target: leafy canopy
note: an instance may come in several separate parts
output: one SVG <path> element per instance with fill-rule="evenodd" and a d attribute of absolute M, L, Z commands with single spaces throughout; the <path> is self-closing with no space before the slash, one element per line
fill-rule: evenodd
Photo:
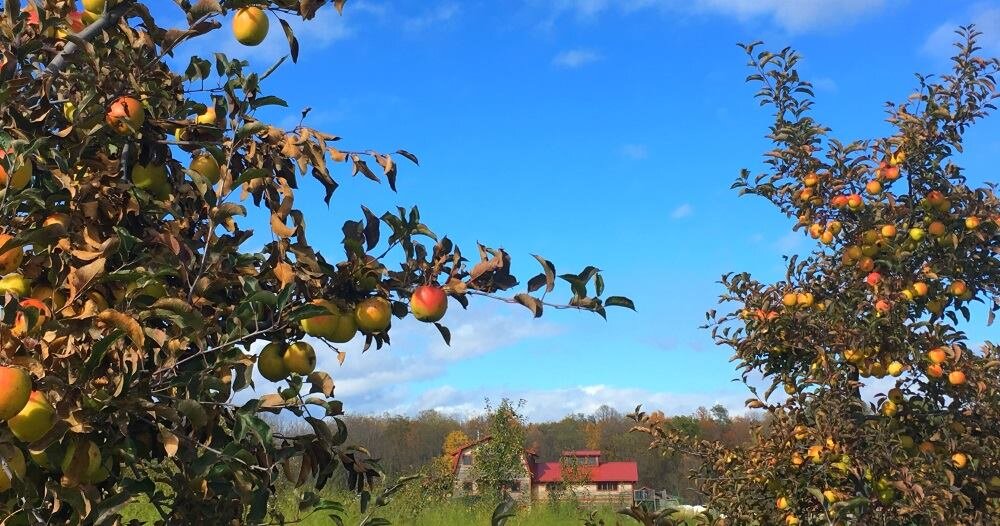
<path fill-rule="evenodd" d="M 439 287 L 464 308 L 475 295 L 521 304 L 540 317 L 546 307 L 586 310 L 605 316 L 605 306 L 633 306 L 626 297 L 605 297 L 602 273 L 591 265 L 579 273 L 557 274 L 554 264 L 536 255 L 543 269 L 520 290 L 507 251 L 480 245 L 469 254 L 424 224 L 416 207 L 377 214 L 363 206 L 341 227 L 343 249 L 321 253 L 311 242 L 329 230 L 311 231 L 294 198 L 309 178 L 322 186 L 329 204 L 341 177 L 358 175 L 396 188 L 400 162 L 418 162 L 413 153 L 340 148 L 339 137 L 302 124 L 287 130 L 262 120 L 262 109 L 288 105 L 264 86 L 287 56 L 263 72 L 252 71 L 246 61 L 219 53 L 192 57 L 187 68 L 174 72 L 165 60 L 178 45 L 223 29 L 222 19 L 252 4 L 241 20 L 268 19 L 286 34 L 293 63 L 301 48 L 287 20 L 313 18 L 320 9 L 344 9 L 344 0 L 317 0 L 85 1 L 82 13 L 72 0 L 5 1 L 0 16 L 0 148 L 4 153 L 0 219 L 3 283 L 0 364 L 30 371 L 34 388 L 53 411 L 41 416 L 40 435 L 24 441 L 0 424 L 0 451 L 8 468 L 16 456 L 30 457 L 26 471 L 12 470 L 13 486 L 0 494 L 0 515 L 12 523 L 111 524 L 124 505 L 142 495 L 168 523 L 254 524 L 291 522 L 319 512 L 338 522 L 343 505 L 321 499 L 318 493 L 339 470 L 367 509 L 379 468 L 363 448 L 345 448 L 347 432 L 332 376 L 315 369 L 315 352 L 347 356 L 336 346 L 362 329 L 366 349 L 387 344 L 393 331 L 389 318 L 409 319 L 411 292 L 419 285 Z M 276 432 L 261 415 L 283 411 L 305 419 L 313 432 L 291 436 Z M 252 386 L 254 367 L 279 380 L 280 390 L 235 405 L 234 395 Z M 292 517 L 272 504 L 276 492 L 293 485 L 302 504 Z M 244 226 L 259 216 L 272 230 L 260 249 L 246 248 L 253 232 Z M 570 285 L 566 303 L 550 301 L 559 280 Z M 166 27 L 150 8 L 156 5 L 170 21 L 185 20 L 181 28 Z M 257 26 L 240 29 L 240 41 L 255 41 Z M 399 486 L 390 486 L 374 503 L 383 504 Z M 447 326 L 435 323 L 445 341 L 451 339 Z"/>
<path fill-rule="evenodd" d="M 703 461 L 693 475 L 710 508 L 734 524 L 987 524 L 1000 514 L 1000 359 L 995 343 L 971 343 L 961 328 L 980 321 L 973 312 L 987 314 L 987 326 L 1000 308 L 1000 208 L 995 183 L 972 187 L 954 158 L 968 129 L 994 109 L 999 60 L 980 56 L 975 28 L 961 28 L 951 71 L 938 77 L 918 76 L 918 90 L 901 103 L 887 105 L 891 136 L 846 142 L 832 137 L 829 129 L 812 119 L 813 89 L 797 72 L 798 54 L 790 49 L 770 53 L 755 43 L 744 46 L 760 104 L 774 108 L 774 121 L 767 135 L 775 147 L 765 155 L 768 172 L 755 177 L 745 170 L 733 186 L 742 193 L 766 198 L 818 243 L 806 258 L 789 257 L 785 280 L 765 284 L 744 273 L 727 274 L 722 280 L 726 313 L 708 312 L 708 324 L 718 344 L 731 348 L 746 383 L 755 374 L 772 384 L 763 394 L 752 387 L 748 407 L 766 410 L 768 418 L 749 446 L 735 447 L 687 438 L 637 410 L 638 429 L 652 435 L 654 448 L 695 455 Z M 772 396 L 779 387 L 786 397 Z"/>

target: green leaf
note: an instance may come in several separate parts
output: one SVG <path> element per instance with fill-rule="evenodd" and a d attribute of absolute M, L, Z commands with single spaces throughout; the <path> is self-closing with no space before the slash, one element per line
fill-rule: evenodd
<path fill-rule="evenodd" d="M 250 509 L 247 520 L 251 524 L 258 524 L 262 523 L 267 511 L 269 499 L 271 495 L 267 486 L 262 486 L 253 492 Z"/>
<path fill-rule="evenodd" d="M 450 346 L 451 336 L 450 330 L 445 326 L 439 323 L 435 322 L 435 326 L 439 331 L 442 337 L 446 344 L 446 345 Z"/>
<path fill-rule="evenodd" d="M 412 162 L 416 165 L 420 165 L 419 164 L 418 158 L 413 154 L 405 150 L 397 150 L 396 154 L 397 153 L 403 156 Z"/>
<path fill-rule="evenodd" d="M 285 306 L 290 298 L 294 290 L 294 282 L 288 285 L 282 289 L 278 295 L 276 308 L 279 312 L 283 311 Z"/>
<path fill-rule="evenodd" d="M 263 80 L 269 77 L 288 57 L 288 55 L 283 55 L 273 64 L 261 75 L 260 79 Z"/>
<path fill-rule="evenodd" d="M 128 503 L 135 495 L 132 491 L 117 491 L 110 496 L 99 502 L 91 511 L 89 520 L 84 522 L 98 526 L 105 524 L 113 524 L 118 517 L 118 511 Z"/>
<path fill-rule="evenodd" d="M 491 518 L 491 526 L 502 526 L 506 524 L 507 520 L 515 516 L 515 511 L 516 503 L 508 493 L 505 497 L 495 508 Z"/>
<path fill-rule="evenodd" d="M 267 124 L 257 121 L 251 121 L 238 129 L 235 135 L 236 140 L 239 140 L 253 134 L 258 133 L 268 128 Z"/>
<path fill-rule="evenodd" d="M 297 61 L 299 50 L 299 45 L 293 30 L 287 21 L 281 18 L 278 18 L 289 44 L 290 55 L 294 64 Z"/>
<path fill-rule="evenodd" d="M 632 310 L 636 310 L 633 301 L 626 297 L 620 296 L 610 296 L 604 302 L 605 306 L 613 306 L 624 307 Z"/>
<path fill-rule="evenodd" d="M 284 100 L 278 97 L 274 96 L 265 96 L 253 100 L 250 103 L 251 108 L 256 109 L 265 106 L 273 105 L 285 107 L 288 107 L 288 103 Z"/>
<path fill-rule="evenodd" d="M 234 186 L 238 186 L 255 179 L 266 177 L 269 174 L 263 170 L 259 168 L 251 168 L 243 171 L 240 175 L 234 182 Z"/>
<path fill-rule="evenodd" d="M 91 352 L 84 366 L 84 377 L 88 378 L 95 368 L 100 364 L 111 345 L 124 336 L 124 332 L 120 329 L 116 329 L 93 345 Z"/>
<path fill-rule="evenodd" d="M 533 255 L 534 258 L 542 265 L 545 278 L 546 292 L 552 292 L 555 285 L 555 276 L 556 270 L 554 265 L 548 260 L 538 255 Z"/>

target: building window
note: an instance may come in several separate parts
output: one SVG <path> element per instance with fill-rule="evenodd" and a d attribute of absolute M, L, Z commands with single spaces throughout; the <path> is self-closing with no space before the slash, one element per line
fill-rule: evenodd
<path fill-rule="evenodd" d="M 549 492 L 559 492 L 564 490 L 564 486 L 563 483 L 557 482 L 550 482 L 546 484 L 546 490 Z"/>
<path fill-rule="evenodd" d="M 461 464 L 466 466 L 472 464 L 472 457 L 471 453 L 466 453 L 462 455 L 461 460 Z"/>
<path fill-rule="evenodd" d="M 598 491 L 618 491 L 619 487 L 619 482 L 598 482 L 597 487 Z"/>

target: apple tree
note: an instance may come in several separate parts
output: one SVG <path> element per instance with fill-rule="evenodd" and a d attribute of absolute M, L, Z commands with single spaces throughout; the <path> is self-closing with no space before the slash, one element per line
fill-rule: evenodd
<path fill-rule="evenodd" d="M 182 43 L 191 48 L 214 31 L 247 45 L 258 45 L 274 25 L 284 30 L 293 63 L 301 47 L 288 20 L 311 20 L 319 10 L 344 8 L 345 0 L 302 0 L 82 0 L 82 12 L 74 0 L 4 0 L 0 20 L 0 372 L 0 524 L 115 524 L 124 505 L 141 498 L 169 524 L 250 524 L 295 522 L 318 512 L 339 520 L 344 504 L 322 500 L 320 492 L 333 477 L 345 477 L 367 509 L 379 467 L 362 448 L 348 448 L 333 377 L 315 369 L 317 352 L 347 357 L 338 345 L 356 339 L 373 351 L 390 342 L 393 323 L 434 323 L 447 343 L 446 310 L 450 301 L 466 307 L 476 295 L 526 306 L 537 318 L 548 306 L 604 313 L 607 306 L 632 306 L 626 297 L 604 297 L 604 279 L 596 267 L 560 276 L 551 261 L 535 256 L 542 269 L 520 289 L 507 251 L 480 245 L 470 254 L 423 223 L 417 209 L 341 211 L 348 218 L 332 240 L 309 228 L 294 199 L 313 199 L 319 187 L 328 206 L 342 177 L 359 175 L 396 189 L 399 164 L 418 163 L 413 153 L 341 148 L 337 136 L 302 124 L 287 130 L 264 120 L 287 103 L 265 87 L 285 58 L 264 71 L 253 71 L 247 61 L 219 53 L 192 57 L 185 68 L 173 71 L 167 61 Z M 283 411 L 308 423 L 311 433 L 288 435 L 274 430 L 262 416 Z M 275 507 L 273 496 L 282 485 L 294 485 L 301 505 L 292 510 Z M 266 384 L 251 392 L 254 369 L 280 385 L 276 393 Z M 559 281 L 568 283 L 566 303 L 549 300 Z M 253 225 L 269 225 L 269 232 L 254 238 Z M 162 27 L 163 20 L 184 21 L 181 27 Z M 323 253 L 309 241 L 327 240 Z"/>
<path fill-rule="evenodd" d="M 739 447 L 689 439 L 637 410 L 637 430 L 652 434 L 652 446 L 701 459 L 693 477 L 709 508 L 733 524 L 988 524 L 1000 517 L 1000 352 L 995 344 L 967 336 L 968 327 L 989 327 L 1000 305 L 1000 207 L 995 183 L 973 186 L 954 157 L 963 151 L 963 136 L 994 109 L 999 60 L 981 56 L 974 27 L 961 27 L 951 71 L 938 77 L 918 75 L 918 89 L 901 103 L 887 103 L 890 136 L 840 141 L 811 116 L 814 102 L 811 85 L 798 75 L 799 55 L 789 48 L 773 53 L 754 43 L 744 46 L 760 103 L 775 109 L 768 136 L 774 147 L 765 154 L 767 172 L 754 177 L 745 169 L 733 186 L 742 193 L 765 198 L 817 243 L 807 256 L 787 258 L 787 274 L 781 282 L 763 283 L 745 272 L 724 275 L 721 301 L 726 313 L 708 312 L 708 325 L 717 343 L 733 349 L 733 358 L 753 394 L 746 406 L 767 412 L 749 444 Z"/>

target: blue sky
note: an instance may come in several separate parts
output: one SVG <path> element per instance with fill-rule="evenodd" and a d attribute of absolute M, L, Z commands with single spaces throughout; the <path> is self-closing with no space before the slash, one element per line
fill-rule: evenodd
<path fill-rule="evenodd" d="M 289 100 L 290 108 L 270 115 L 277 124 L 293 126 L 303 106 L 313 108 L 306 123 L 344 137 L 345 148 L 413 151 L 422 159 L 419 169 L 402 163 L 398 195 L 340 169 L 342 186 L 327 209 L 317 186 L 307 186 L 296 201 L 308 214 L 309 240 L 328 253 L 340 252 L 340 223 L 360 217 L 360 202 L 377 211 L 418 204 L 425 223 L 472 251 L 476 241 L 506 248 L 514 257 L 514 270 L 526 279 L 539 271 L 530 254 L 542 254 L 566 272 L 592 263 L 602 269 L 611 293 L 632 296 L 639 311 L 613 310 L 607 322 L 588 314 L 553 312 L 536 321 L 522 308 L 476 300 L 467 314 L 454 302 L 446 320 L 454 332 L 452 348 L 444 347 L 434 327 L 409 320 L 395 323 L 391 348 L 360 354 L 360 343 L 347 344 L 348 361 L 340 367 L 331 352 L 321 352 L 321 366 L 332 373 L 349 412 L 406 413 L 432 408 L 464 415 L 481 409 L 484 397 L 525 398 L 531 419 L 557 418 L 570 412 L 589 412 L 604 403 L 625 411 L 638 404 L 675 413 L 718 402 L 740 411 L 747 392 L 735 377 L 728 350 L 714 347 L 708 332 L 698 328 L 721 289 L 716 282 L 724 272 L 747 270 L 768 281 L 783 276 L 781 255 L 810 249 L 812 243 L 764 201 L 740 197 L 728 188 L 742 167 L 760 171 L 769 111 L 754 102 L 738 41 L 765 40 L 771 49 L 791 45 L 803 53 L 802 74 L 816 84 L 816 117 L 844 140 L 885 135 L 883 102 L 905 98 L 915 86 L 913 72 L 939 72 L 947 65 L 951 32 L 957 25 L 975 21 L 988 33 L 982 42 L 989 53 L 1000 54 L 1000 2 L 948 2 L 949 9 L 930 9 L 916 0 L 777 1 L 717 0 L 513 0 L 502 2 L 434 0 L 406 1 L 349 0 L 343 18 L 327 8 L 312 23 L 296 24 L 303 49 L 298 64 L 287 63 L 265 86 Z M 992 118 L 969 134 L 962 162 L 973 182 L 997 181 L 995 163 L 1000 149 L 1000 119 Z M 236 46 L 226 27 L 182 53 L 220 50 L 251 59 L 261 70 L 286 51 L 282 34 L 272 19 L 272 34 L 258 49 Z M 988 328 L 969 332 L 974 339 L 986 339 Z"/>

